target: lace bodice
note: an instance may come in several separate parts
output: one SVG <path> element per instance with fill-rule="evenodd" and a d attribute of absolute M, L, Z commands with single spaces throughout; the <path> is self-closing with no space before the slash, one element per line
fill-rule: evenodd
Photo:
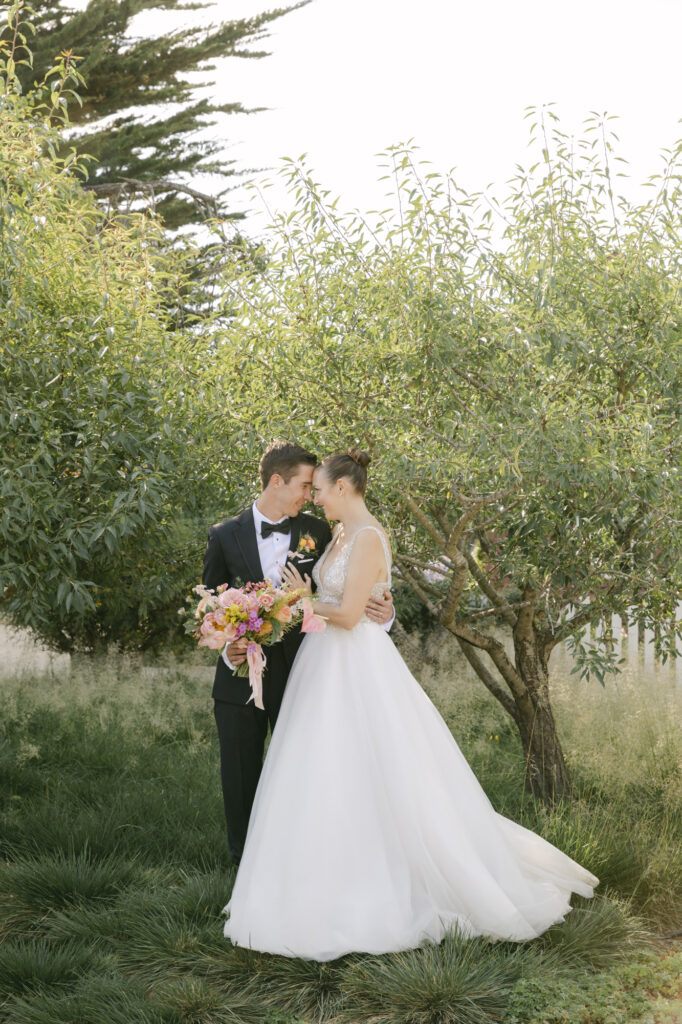
<path fill-rule="evenodd" d="M 387 581 L 379 582 L 374 585 L 371 592 L 373 596 L 380 596 L 384 590 L 391 587 L 391 556 L 389 544 L 384 534 L 379 528 L 372 526 L 364 526 L 355 532 L 340 554 L 335 554 L 327 572 L 325 565 L 328 556 L 334 545 L 334 541 L 330 542 L 327 548 L 312 570 L 312 577 L 317 589 L 316 599 L 322 602 L 337 605 L 341 604 L 346 583 L 351 551 L 356 538 L 362 530 L 371 529 L 379 535 L 386 560 Z M 372 621 L 363 613 L 360 622 L 368 622 Z"/>

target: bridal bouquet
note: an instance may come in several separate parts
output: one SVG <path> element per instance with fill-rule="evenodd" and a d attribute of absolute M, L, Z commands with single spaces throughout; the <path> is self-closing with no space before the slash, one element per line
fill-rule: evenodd
<path fill-rule="evenodd" d="M 257 583 L 250 583 L 241 588 L 231 588 L 226 584 L 219 586 L 215 592 L 200 584 L 193 589 L 200 599 L 185 625 L 185 631 L 194 635 L 198 641 L 198 646 L 221 651 L 227 644 L 244 637 L 248 641 L 247 660 L 236 668 L 236 674 L 249 677 L 255 707 L 263 709 L 262 692 L 262 675 L 266 662 L 262 646 L 275 644 L 292 628 L 300 624 L 302 632 L 323 632 L 326 622 L 314 612 L 306 590 L 285 591 L 268 581 Z"/>

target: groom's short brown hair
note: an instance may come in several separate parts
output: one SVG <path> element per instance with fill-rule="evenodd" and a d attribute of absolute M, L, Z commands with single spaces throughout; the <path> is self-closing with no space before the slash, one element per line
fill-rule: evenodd
<path fill-rule="evenodd" d="M 285 483 L 289 482 L 298 467 L 303 464 L 315 467 L 318 462 L 317 456 L 299 445 L 291 442 L 279 440 L 272 443 L 261 457 L 259 467 L 262 489 L 266 488 L 273 474 L 277 473 L 282 477 Z"/>

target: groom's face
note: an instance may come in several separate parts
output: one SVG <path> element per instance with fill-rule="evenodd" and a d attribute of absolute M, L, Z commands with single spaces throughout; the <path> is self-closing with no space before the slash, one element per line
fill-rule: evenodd
<path fill-rule="evenodd" d="M 278 497 L 283 515 L 297 516 L 305 504 L 311 500 L 311 492 L 313 472 L 313 466 L 301 463 L 287 484 L 281 477 L 278 492 Z"/>

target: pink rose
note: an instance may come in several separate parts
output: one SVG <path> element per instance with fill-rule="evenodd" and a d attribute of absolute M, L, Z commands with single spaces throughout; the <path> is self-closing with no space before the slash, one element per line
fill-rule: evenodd
<path fill-rule="evenodd" d="M 220 634 L 216 633 L 207 637 L 202 637 L 198 642 L 198 647 L 206 647 L 213 650 L 221 650 L 224 646 L 225 642 Z"/>
<path fill-rule="evenodd" d="M 208 613 L 204 618 L 200 628 L 201 633 L 206 637 L 215 631 L 215 613 Z"/>

